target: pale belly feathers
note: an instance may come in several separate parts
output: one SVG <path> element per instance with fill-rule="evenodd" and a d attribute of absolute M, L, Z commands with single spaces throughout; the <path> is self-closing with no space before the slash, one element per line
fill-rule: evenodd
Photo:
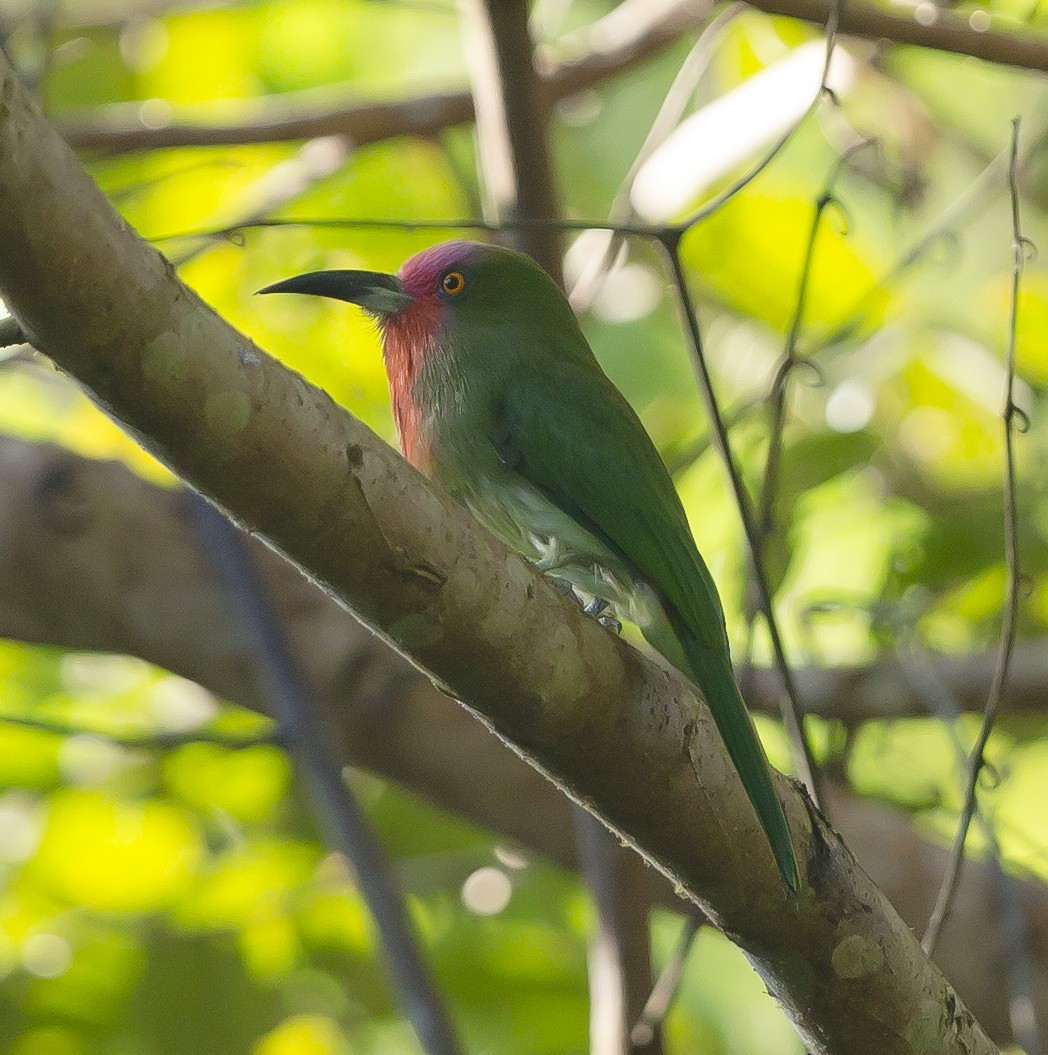
<path fill-rule="evenodd" d="M 540 570 L 569 583 L 587 598 L 599 597 L 613 605 L 619 615 L 643 627 L 660 619 L 662 611 L 654 592 L 618 554 L 567 514 L 519 474 L 499 467 L 494 474 L 480 474 L 470 481 L 455 473 L 445 484 L 467 507 L 475 518 L 508 546 L 534 562 Z"/>

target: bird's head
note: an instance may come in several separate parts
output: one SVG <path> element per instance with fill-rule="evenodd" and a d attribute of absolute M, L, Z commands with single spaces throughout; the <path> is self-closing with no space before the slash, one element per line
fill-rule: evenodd
<path fill-rule="evenodd" d="M 570 307 L 557 286 L 529 256 L 507 249 L 469 241 L 448 241 L 422 251 L 405 262 L 396 275 L 369 271 L 333 270 L 308 273 L 265 287 L 260 293 L 300 293 L 334 298 L 356 304 L 377 320 L 382 331 L 387 363 L 392 372 L 394 358 L 416 368 L 437 346 L 452 350 L 472 342 L 462 340 L 464 335 L 488 335 L 493 327 L 503 330 L 553 323 L 561 315 L 574 321 Z"/>

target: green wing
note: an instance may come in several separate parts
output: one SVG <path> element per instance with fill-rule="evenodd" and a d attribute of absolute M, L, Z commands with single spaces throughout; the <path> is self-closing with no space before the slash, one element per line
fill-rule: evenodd
<path fill-rule="evenodd" d="M 664 464 L 634 411 L 600 368 L 587 347 L 586 354 L 534 356 L 517 371 L 506 394 L 496 436 L 491 437 L 502 461 L 546 494 L 550 500 L 620 554 L 657 593 L 688 664 L 685 672 L 703 691 L 730 754 L 766 832 L 784 880 L 795 890 L 799 884 L 797 866 L 783 812 L 771 781 L 764 754 L 733 677 L 721 603 L 708 568 L 697 550 L 681 503 Z M 652 645 L 665 651 L 653 634 Z"/>
<path fill-rule="evenodd" d="M 711 576 L 694 543 L 682 504 L 663 462 L 634 411 L 593 359 L 541 357 L 535 366 L 528 364 L 513 380 L 506 395 L 497 446 L 504 461 L 541 490 L 566 513 L 581 522 L 622 555 L 684 621 L 700 643 L 714 654 L 728 654 L 722 607 Z"/>
<path fill-rule="evenodd" d="M 569 359 L 547 360 L 544 356 L 540 368 L 529 366 L 512 380 L 503 405 L 500 434 L 494 437 L 501 459 L 541 490 L 566 513 L 581 522 L 626 559 L 659 595 L 684 617 L 694 634 L 710 651 L 727 653 L 727 642 L 721 605 L 711 576 L 692 539 L 686 515 L 665 466 L 634 411 L 596 363 Z"/>

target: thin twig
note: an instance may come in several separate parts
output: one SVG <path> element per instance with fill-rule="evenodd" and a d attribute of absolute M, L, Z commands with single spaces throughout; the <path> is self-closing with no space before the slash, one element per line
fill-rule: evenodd
<path fill-rule="evenodd" d="M 1008 151 L 1006 147 L 988 163 L 964 190 L 908 248 L 868 289 L 856 299 L 842 321 L 819 341 L 819 348 L 825 348 L 843 341 L 855 332 L 865 317 L 866 308 L 878 297 L 882 296 L 887 286 L 925 257 L 933 247 L 949 239 L 954 233 L 959 221 L 973 219 L 976 213 L 976 206 L 989 200 L 985 194 L 992 186 L 1000 174 L 999 169 L 1007 163 Z M 1036 156 L 1045 137 L 1038 135 L 1027 153 L 1026 161 Z"/>
<path fill-rule="evenodd" d="M 474 119 L 473 101 L 468 90 L 447 91 L 402 100 L 361 103 L 358 99 L 359 86 L 349 82 L 341 87 L 345 100 L 332 105 L 331 96 L 338 86 L 255 99 L 249 109 L 242 105 L 208 107 L 209 119 L 200 123 L 172 123 L 153 128 L 143 122 L 140 101 L 113 104 L 88 111 L 70 110 L 59 116 L 60 131 L 74 148 L 103 151 L 109 154 L 174 146 L 203 146 L 265 143 L 313 138 L 326 135 L 342 135 L 358 146 L 404 136 L 434 137 L 446 128 L 469 123 Z M 625 28 L 613 11 L 575 36 L 592 39 L 593 47 L 561 60 L 551 56 L 541 63 L 543 94 L 550 103 L 594 87 L 671 47 L 686 29 L 703 21 L 709 8 L 692 0 L 675 0 L 653 18 L 636 18 Z M 232 115 L 224 123 L 219 114 Z"/>
<path fill-rule="evenodd" d="M 1015 639 L 1020 595 L 1014 442 L 1014 429 L 1025 429 L 1025 416 L 1014 401 L 1015 362 L 1020 286 L 1027 251 L 1032 245 L 1021 232 L 1017 175 L 1020 119 L 1015 117 L 1013 124 L 1009 170 L 1014 261 L 1006 368 L 1006 388 L 1004 409 L 1002 414 L 1005 450 L 1004 497 L 1004 544 L 1007 579 L 1000 644 L 995 672 L 977 739 L 970 755 L 963 806 L 949 864 L 921 945 L 929 954 L 933 951 L 951 908 L 965 858 L 965 843 L 976 805 L 977 783 L 985 762 L 984 754 L 1006 686 Z"/>
<path fill-rule="evenodd" d="M 238 529 L 211 505 L 195 495 L 188 495 L 189 509 L 218 574 L 223 589 L 252 646 L 254 659 L 277 723 L 287 737 L 299 771 L 308 788 L 319 826 L 327 838 L 352 863 L 362 895 L 377 925 L 392 980 L 401 997 L 406 1014 L 428 1055 L 458 1055 L 461 1049 L 443 1000 L 421 955 L 421 943 L 383 849 L 327 745 L 329 741 L 315 714 L 314 706 L 259 575 L 246 550 Z"/>
<path fill-rule="evenodd" d="M 631 1032 L 630 1040 L 633 1047 L 645 1047 L 662 1028 L 673 1000 L 678 990 L 695 939 L 706 918 L 693 911 L 684 921 L 677 944 L 658 978 L 646 1003 Z"/>
<path fill-rule="evenodd" d="M 962 192 L 910 246 L 866 291 L 856 299 L 842 321 L 820 340 L 818 347 L 823 348 L 842 342 L 855 334 L 864 318 L 867 307 L 877 298 L 883 295 L 887 286 L 920 261 L 938 244 L 951 242 L 962 222 L 971 223 L 979 213 L 992 199 L 987 192 L 994 186 L 1002 168 L 1007 169 L 1010 147 L 1005 147 L 989 161 Z M 1028 145 L 1017 166 L 1018 176 L 1041 154 L 1048 139 L 1048 128 L 1040 124 L 1027 137 Z"/>
<path fill-rule="evenodd" d="M 543 230 L 582 232 L 593 230 L 605 230 L 658 240 L 665 238 L 667 230 L 664 226 L 633 223 L 619 224 L 602 219 L 544 219 L 528 217 L 519 217 L 496 221 L 473 217 L 426 220 L 413 220 L 383 217 L 352 217 L 348 218 L 275 218 L 242 223 L 225 227 L 200 229 L 152 236 L 147 241 L 158 243 L 190 239 L 225 237 L 232 240 L 246 231 L 286 227 L 305 227 L 337 229 L 390 229 L 408 231 L 433 230 L 437 231 L 468 230 L 492 234 L 508 231 L 533 228 Z"/>
<path fill-rule="evenodd" d="M 248 224 L 265 220 L 269 214 L 280 209 L 305 194 L 317 184 L 332 175 L 345 163 L 349 153 L 347 144 L 336 136 L 307 142 L 291 157 L 277 163 L 245 190 L 240 197 L 248 203 L 240 223 Z M 223 233 L 201 236 L 198 243 L 170 257 L 176 267 L 184 266 L 218 243 L 228 243 L 228 236 Z"/>
<path fill-rule="evenodd" d="M 977 823 L 989 849 L 990 879 L 997 905 L 1002 949 L 1009 950 L 1003 961 L 1008 993 L 1008 1015 L 1013 1037 L 1028 1055 L 1042 1055 L 1043 1050 L 1038 1029 L 1028 930 L 1021 902 L 1022 886 L 1006 875 L 1003 868 L 1003 854 L 994 824 L 976 801 L 973 819 Z M 915 695 L 926 701 L 928 712 L 944 721 L 961 766 L 965 766 L 967 759 L 958 728 L 962 711 L 958 700 L 938 669 L 931 663 L 911 625 L 902 635 L 896 653 L 907 683 Z"/>
<path fill-rule="evenodd" d="M 667 92 L 641 147 L 620 184 L 608 213 L 608 219 L 615 223 L 631 223 L 637 219 L 631 203 L 631 193 L 640 169 L 677 126 L 699 81 L 708 68 L 716 43 L 724 29 L 745 9 L 745 4 L 738 0 L 726 8 L 705 27 L 678 71 Z M 570 292 L 569 299 L 578 314 L 587 310 L 620 249 L 625 235 L 621 232 L 610 232 L 601 252 L 594 255 Z"/>
<path fill-rule="evenodd" d="M 816 804 L 821 802 L 816 764 L 805 735 L 795 680 L 787 659 L 774 611 L 771 592 L 761 553 L 761 545 L 751 501 L 734 458 L 706 359 L 696 313 L 688 288 L 680 256 L 680 232 L 668 234 L 663 244 L 667 254 L 701 392 L 718 451 L 729 477 L 745 535 L 752 574 L 758 591 L 759 606 L 764 616 L 772 646 L 777 670 L 785 693 L 780 699 L 782 718 L 791 743 L 798 775 Z"/>
<path fill-rule="evenodd" d="M 279 731 L 273 730 L 256 734 L 225 733 L 217 729 L 197 728 L 189 730 L 169 731 L 156 730 L 144 733 L 128 733 L 82 726 L 73 723 L 30 716 L 0 713 L 0 724 L 25 728 L 61 736 L 81 736 L 104 740 L 124 748 L 168 750 L 195 743 L 208 743 L 236 750 L 268 745 L 286 746 Z"/>
<path fill-rule="evenodd" d="M 803 323 L 809 285 L 818 234 L 824 214 L 831 205 L 837 204 L 833 191 L 841 171 L 856 153 L 872 145 L 874 140 L 864 140 L 849 148 L 837 160 L 816 203 L 804 256 L 795 307 L 788 330 L 782 357 L 776 369 L 771 389 L 771 426 L 757 522 L 763 550 L 774 529 L 774 509 L 778 488 L 778 479 L 782 456 L 785 426 L 787 389 L 790 376 L 800 363 L 809 361 L 798 356 L 797 347 Z"/>
<path fill-rule="evenodd" d="M 837 39 L 838 29 L 844 0 L 832 0 L 825 22 L 825 57 L 818 90 L 804 114 L 785 131 L 755 166 L 714 197 L 704 204 L 680 224 L 680 230 L 685 231 L 707 219 L 719 210 L 755 179 L 770 165 L 819 106 L 823 98 L 828 95 L 836 100 L 828 86 L 828 80 Z"/>
<path fill-rule="evenodd" d="M 858 151 L 870 145 L 871 140 L 863 140 L 849 148 L 836 161 L 815 206 L 801 270 L 795 307 L 787 333 L 782 357 L 775 371 L 771 391 L 771 420 L 763 480 L 760 492 L 760 503 L 756 518 L 756 528 L 761 561 L 766 559 L 768 544 L 776 528 L 774 512 L 779 488 L 779 475 L 783 451 L 786 417 L 786 398 L 790 375 L 800 363 L 811 361 L 797 357 L 797 346 L 802 327 L 817 238 L 825 211 L 836 201 L 832 192 L 842 169 Z M 747 641 L 748 669 L 752 669 L 753 621 L 751 617 Z"/>
<path fill-rule="evenodd" d="M 823 215 L 829 206 L 835 202 L 831 189 L 833 176 L 817 201 L 811 225 L 799 282 L 796 304 L 787 335 L 782 357 L 775 371 L 770 392 L 771 422 L 757 523 L 763 554 L 768 540 L 774 530 L 774 514 L 785 429 L 787 388 L 790 376 L 802 360 L 797 356 L 796 347 L 802 324 L 815 246 Z"/>

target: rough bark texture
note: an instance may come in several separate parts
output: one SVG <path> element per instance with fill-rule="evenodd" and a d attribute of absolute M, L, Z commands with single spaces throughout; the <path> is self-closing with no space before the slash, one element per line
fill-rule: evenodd
<path fill-rule="evenodd" d="M 0 438 L 0 636 L 66 648 L 133 654 L 160 664 L 246 706 L 264 710 L 265 700 L 253 679 L 249 652 L 225 613 L 225 604 L 180 493 L 151 485 L 116 463 L 91 461 L 56 447 Z M 250 544 L 312 687 L 331 742 L 345 763 L 363 767 L 569 868 L 576 867 L 575 847 L 567 800 L 550 784 L 328 596 L 265 545 Z M 946 850 L 917 837 L 904 815 L 892 808 L 835 791 L 830 810 L 851 848 L 912 929 L 922 929 L 946 863 Z M 959 902 L 935 957 L 980 1021 L 1001 1044 L 1010 1040 L 1004 965 L 1009 954 L 1001 936 L 997 900 L 989 868 L 973 861 L 966 866 Z M 1038 883 L 1016 884 L 1031 942 L 1038 1021 L 1048 1021 L 1048 891 Z M 862 671 L 802 671 L 802 688 L 817 684 L 914 708 L 901 675 L 887 666 Z M 753 680 L 749 702 L 773 714 L 778 683 L 772 673 Z M 685 906 L 666 879 L 651 871 L 654 897 L 667 908 Z M 958 661 L 957 679 L 969 669 L 985 681 L 993 656 Z M 1031 663 L 1045 652 L 1044 643 L 1031 643 Z M 1043 675 L 1037 699 L 1044 705 L 1048 675 Z M 1031 670 L 1029 705 L 1035 700 Z"/>
<path fill-rule="evenodd" d="M 987 1054 L 997 1049 L 842 842 L 789 781 L 778 781 L 806 884 L 796 900 L 785 895 L 759 827 L 705 707 L 687 681 L 652 664 L 586 617 L 529 566 L 481 531 L 464 510 L 413 472 L 390 448 L 301 377 L 284 369 L 225 323 L 176 278 L 171 268 L 119 218 L 0 57 L 0 291 L 34 344 L 83 384 L 150 449 L 254 532 L 262 534 L 414 661 L 562 788 L 620 832 L 747 952 L 814 1052 Z"/>

